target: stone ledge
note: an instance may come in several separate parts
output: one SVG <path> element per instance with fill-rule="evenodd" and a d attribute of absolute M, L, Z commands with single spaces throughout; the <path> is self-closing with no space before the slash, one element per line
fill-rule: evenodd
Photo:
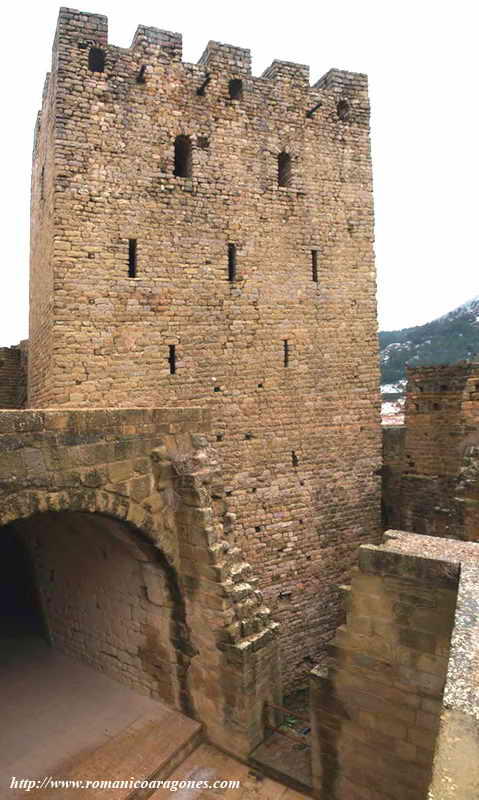
<path fill-rule="evenodd" d="M 115 408 L 47 409 L 5 410 L 0 411 L 0 435 L 13 432 L 24 433 L 43 430 L 53 431 L 66 430 L 79 432 L 97 430 L 115 432 L 125 435 L 124 425 L 136 426 L 128 431 L 135 435 L 142 431 L 138 426 L 147 425 L 154 429 L 157 425 L 191 421 L 202 432 L 210 429 L 210 413 L 208 409 L 194 407 L 190 408 L 153 408 Z"/>

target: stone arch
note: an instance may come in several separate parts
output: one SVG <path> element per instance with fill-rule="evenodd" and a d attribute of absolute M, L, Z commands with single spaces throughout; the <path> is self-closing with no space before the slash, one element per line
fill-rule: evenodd
<path fill-rule="evenodd" d="M 143 504 L 126 495 L 101 489 L 69 487 L 54 490 L 36 489 L 26 489 L 6 497 L 0 506 L 0 527 L 19 519 L 24 519 L 38 513 L 61 511 L 75 511 L 89 513 L 97 513 L 114 518 L 132 526 L 153 545 L 160 548 L 170 563 L 175 561 L 176 554 L 170 538 L 162 536 L 163 530 L 161 519 Z"/>
<path fill-rule="evenodd" d="M 50 585 L 47 598 L 44 579 L 46 571 L 55 572 L 54 564 L 42 563 L 35 551 L 34 542 L 53 540 L 50 550 L 56 548 L 57 564 L 62 557 L 58 529 L 62 527 L 61 535 L 68 536 L 68 524 L 85 535 L 87 548 L 95 538 L 101 548 L 103 539 L 110 539 L 110 550 L 115 556 L 114 566 L 125 564 L 125 558 L 131 559 L 138 577 L 136 597 L 131 598 L 137 608 L 139 633 L 133 636 L 131 619 L 110 621 L 125 631 L 124 648 L 119 644 L 114 652 L 110 652 L 112 668 L 105 657 L 99 659 L 93 647 L 66 640 L 61 633 L 61 618 L 48 619 L 52 642 L 69 655 L 77 656 L 122 682 L 162 700 L 190 716 L 196 716 L 187 678 L 191 658 L 194 653 L 186 617 L 186 607 L 176 568 L 160 546 L 157 527 L 153 518 L 148 516 L 140 504 L 130 498 L 99 490 L 79 491 L 68 489 L 54 492 L 38 490 L 24 491 L 12 496 L 0 510 L 0 540 L 3 529 L 17 533 L 33 562 L 43 601 L 43 615 L 47 617 L 55 607 L 55 591 Z M 57 605 L 75 605 L 75 599 L 62 590 L 60 577 L 60 596 L 56 598 Z M 111 640 L 103 650 L 104 655 L 112 645 Z M 135 656 L 128 651 L 132 646 L 138 651 Z M 46 611 L 46 600 L 54 604 Z M 109 597 L 107 601 L 115 603 L 115 597 Z M 116 669 L 117 661 L 124 670 Z M 145 527 L 137 525 L 140 519 Z"/>
<path fill-rule="evenodd" d="M 44 512 L 67 511 L 79 511 L 89 513 L 99 513 L 114 517 L 121 521 L 132 522 L 141 515 L 141 506 L 129 497 L 104 490 L 65 487 L 57 490 L 35 489 L 27 489 L 6 497 L 0 509 L 0 526 L 4 526 L 18 519 L 23 519 Z"/>
<path fill-rule="evenodd" d="M 209 429 L 204 411 L 187 409 L 106 409 L 86 410 L 2 412 L 0 424 L 0 525 L 26 525 L 36 516 L 76 514 L 130 527 L 156 554 L 163 553 L 165 569 L 176 578 L 177 595 L 183 603 L 183 611 L 176 614 L 171 637 L 181 642 L 176 661 L 178 679 L 174 705 L 202 722 L 211 741 L 244 758 L 263 738 L 262 706 L 265 700 L 280 702 L 281 684 L 277 643 L 278 625 L 273 620 L 233 534 L 235 517 L 228 509 L 218 460 L 205 435 L 192 431 Z"/>

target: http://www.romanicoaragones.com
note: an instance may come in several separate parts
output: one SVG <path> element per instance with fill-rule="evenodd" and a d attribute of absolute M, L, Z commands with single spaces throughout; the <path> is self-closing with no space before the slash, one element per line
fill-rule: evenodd
<path fill-rule="evenodd" d="M 189 789 L 240 789 L 240 780 L 217 780 L 213 781 L 188 779 L 189 780 L 161 779 L 136 779 L 132 777 L 125 779 L 64 779 L 48 776 L 39 779 L 23 778 L 12 776 L 9 785 L 10 790 L 22 789 L 26 792 L 32 792 L 49 789 L 91 790 L 132 789 L 156 789 L 163 788 L 173 792 Z"/>

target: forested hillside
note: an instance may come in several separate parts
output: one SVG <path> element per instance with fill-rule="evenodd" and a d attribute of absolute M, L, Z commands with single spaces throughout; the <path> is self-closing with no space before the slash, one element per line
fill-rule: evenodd
<path fill-rule="evenodd" d="M 381 384 L 394 384 L 405 378 L 405 365 L 448 364 L 471 358 L 479 353 L 479 296 L 443 316 L 423 325 L 395 331 L 384 331 L 379 333 L 381 360 Z"/>

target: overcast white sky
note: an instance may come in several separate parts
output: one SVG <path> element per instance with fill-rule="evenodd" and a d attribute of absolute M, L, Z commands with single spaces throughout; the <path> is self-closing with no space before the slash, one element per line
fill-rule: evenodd
<path fill-rule="evenodd" d="M 276 58 L 310 64 L 312 83 L 333 67 L 369 73 L 372 108 L 372 141 L 375 196 L 379 323 L 382 330 L 424 323 L 479 294 L 477 228 L 479 173 L 478 165 L 477 34 L 477 3 L 461 0 L 452 3 L 439 0 L 403 0 L 399 3 L 353 0 L 283 3 L 271 0 L 154 2 L 145 0 L 122 4 L 105 0 L 91 0 L 79 9 L 109 16 L 109 42 L 128 47 L 138 23 L 183 33 L 184 60 L 196 62 L 210 38 L 252 49 L 253 71 L 257 76 Z M 11 345 L 28 336 L 28 259 L 30 171 L 33 130 L 46 71 L 50 69 L 51 49 L 59 5 L 55 0 L 19 3 L 8 3 L 2 14 L 2 117 L 0 148 L 4 192 L 3 229 L 3 290 L 0 296 L 0 345 Z"/>

